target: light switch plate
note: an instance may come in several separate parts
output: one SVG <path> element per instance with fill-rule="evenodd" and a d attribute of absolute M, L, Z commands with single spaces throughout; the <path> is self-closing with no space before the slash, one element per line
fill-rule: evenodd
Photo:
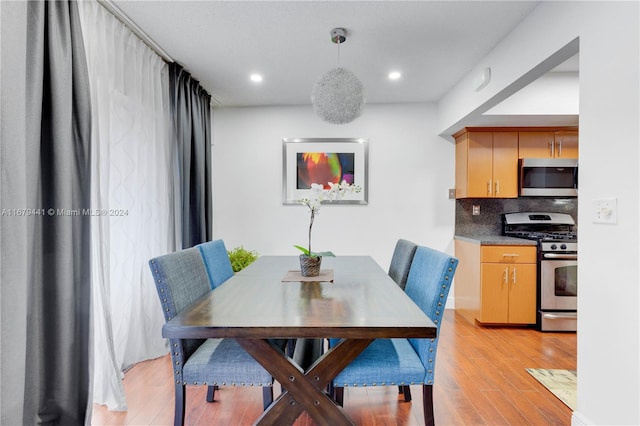
<path fill-rule="evenodd" d="M 617 224 L 617 198 L 603 198 L 601 199 L 593 199 L 593 216 L 592 223 L 611 224 Z"/>
<path fill-rule="evenodd" d="M 452 188 L 448 190 L 448 198 L 451 199 L 455 199 L 456 195 L 455 192 L 455 188 Z"/>

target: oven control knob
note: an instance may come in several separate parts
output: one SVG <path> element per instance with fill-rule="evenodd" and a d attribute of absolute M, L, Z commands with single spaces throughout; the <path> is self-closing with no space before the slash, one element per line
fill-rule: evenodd
<path fill-rule="evenodd" d="M 560 248 L 563 250 L 566 250 L 567 248 L 566 244 L 561 244 Z"/>
<path fill-rule="evenodd" d="M 553 244 L 549 247 L 553 250 L 556 250 L 557 249 L 557 245 L 555 244 Z"/>

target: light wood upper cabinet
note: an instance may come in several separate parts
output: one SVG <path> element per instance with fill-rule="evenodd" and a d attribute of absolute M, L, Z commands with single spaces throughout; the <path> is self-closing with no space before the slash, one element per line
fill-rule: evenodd
<path fill-rule="evenodd" d="M 579 151 L 578 148 L 578 131 L 569 130 L 567 131 L 559 131 L 555 132 L 556 157 L 559 158 L 578 158 Z"/>
<path fill-rule="evenodd" d="M 494 179 L 493 186 L 493 196 L 501 198 L 516 198 L 518 195 L 518 167 L 517 156 L 518 136 L 516 132 L 493 132 L 493 175 Z"/>
<path fill-rule="evenodd" d="M 456 198 L 514 198 L 518 196 L 517 178 L 518 136 L 517 132 L 466 131 L 456 135 Z"/>
<path fill-rule="evenodd" d="M 561 130 L 559 131 L 523 131 L 519 132 L 519 158 L 578 158 L 578 130 Z"/>

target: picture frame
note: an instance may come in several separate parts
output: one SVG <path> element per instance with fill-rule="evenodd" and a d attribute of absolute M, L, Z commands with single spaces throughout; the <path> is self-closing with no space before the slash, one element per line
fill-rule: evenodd
<path fill-rule="evenodd" d="M 342 180 L 360 186 L 361 192 L 346 194 L 343 199 L 332 201 L 333 204 L 357 204 L 364 205 L 368 204 L 368 139 L 362 138 L 283 138 L 283 204 L 299 204 L 301 199 L 309 196 L 311 183 L 323 184 L 328 187 L 328 181 L 338 182 Z"/>

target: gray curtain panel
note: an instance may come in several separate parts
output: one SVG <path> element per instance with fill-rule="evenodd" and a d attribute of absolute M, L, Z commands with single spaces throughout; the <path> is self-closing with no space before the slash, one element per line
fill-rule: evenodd
<path fill-rule="evenodd" d="M 34 1 L 30 2 L 8 2 L 2 5 L 2 182 L 2 266 L 0 270 L 2 281 L 2 411 L 1 424 L 84 424 L 87 416 L 89 387 L 90 277 L 89 215 L 84 212 L 90 208 L 89 188 L 90 172 L 90 117 L 89 86 L 77 4 L 65 1 Z"/>
<path fill-rule="evenodd" d="M 170 101 L 174 124 L 178 161 L 178 192 L 181 202 L 182 228 L 182 248 L 188 248 L 207 241 L 211 240 L 212 230 L 211 152 L 210 147 L 211 132 L 210 111 L 210 101 L 211 97 L 197 81 L 181 66 L 175 63 L 169 63 L 170 89 Z"/>

